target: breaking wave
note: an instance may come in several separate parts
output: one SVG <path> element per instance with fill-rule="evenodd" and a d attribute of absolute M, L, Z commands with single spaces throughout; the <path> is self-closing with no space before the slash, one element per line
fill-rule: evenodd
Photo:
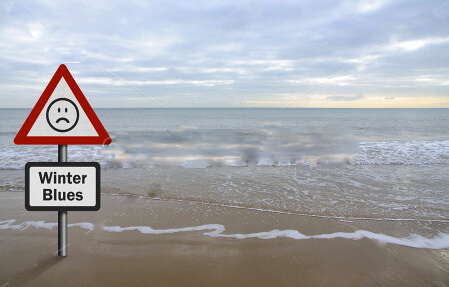
<path fill-rule="evenodd" d="M 181 138 L 174 136 L 147 136 L 143 139 L 138 137 L 128 140 L 120 140 L 108 147 L 94 146 L 69 146 L 69 161 L 94 161 L 99 162 L 103 168 L 153 168 L 159 166 L 179 166 L 187 168 L 202 168 L 214 166 L 241 166 L 256 165 L 260 166 L 307 165 L 311 166 L 328 164 L 377 165 L 414 165 L 449 164 L 449 141 L 367 141 L 357 142 L 353 140 L 341 140 L 334 142 L 321 142 L 317 139 L 299 140 L 282 141 L 282 136 L 278 139 L 261 140 L 261 134 L 256 141 L 254 134 L 246 136 L 246 140 L 229 140 L 220 142 L 216 139 L 209 139 L 204 135 L 197 140 L 192 134 L 190 138 Z M 26 162 L 33 161 L 41 161 L 46 162 L 57 161 L 57 146 L 20 146 L 8 145 L 0 147 L 0 169 L 23 169 Z"/>

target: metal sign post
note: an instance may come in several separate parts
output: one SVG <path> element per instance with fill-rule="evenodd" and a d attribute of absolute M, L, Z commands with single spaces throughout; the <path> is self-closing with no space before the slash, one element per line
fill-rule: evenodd
<path fill-rule="evenodd" d="M 98 211 L 100 207 L 100 165 L 96 162 L 67 162 L 67 145 L 109 145 L 112 140 L 95 113 L 84 95 L 65 65 L 60 65 L 14 139 L 14 144 L 25 145 L 58 145 L 58 162 L 28 162 L 25 166 L 25 209 L 29 211 L 58 211 L 58 256 L 67 256 L 68 243 L 67 234 L 67 211 Z"/>
<path fill-rule="evenodd" d="M 62 211 L 58 211 L 58 255 L 61 256 L 67 256 L 67 247 L 68 243 L 67 236 L 67 210 L 60 210 Z M 58 145 L 58 162 L 67 162 L 67 145 Z"/>

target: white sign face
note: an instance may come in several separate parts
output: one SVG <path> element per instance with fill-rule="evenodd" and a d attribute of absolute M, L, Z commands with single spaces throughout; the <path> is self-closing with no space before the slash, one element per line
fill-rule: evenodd
<path fill-rule="evenodd" d="M 64 78 L 61 78 L 59 82 L 43 109 L 40 113 L 28 134 L 28 136 L 90 136 L 94 137 L 99 135 L 98 134 L 72 91 Z"/>
<path fill-rule="evenodd" d="M 25 193 L 25 205 L 27 210 L 98 210 L 100 207 L 100 167 L 98 163 L 92 162 L 65 162 L 61 163 L 51 162 L 28 162 L 25 168 L 25 178 L 26 184 Z"/>

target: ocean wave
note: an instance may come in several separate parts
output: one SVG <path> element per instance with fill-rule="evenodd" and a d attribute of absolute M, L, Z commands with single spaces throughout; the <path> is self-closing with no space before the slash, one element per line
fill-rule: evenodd
<path fill-rule="evenodd" d="M 26 162 L 56 162 L 58 159 L 58 148 L 54 145 L 41 145 L 43 146 L 27 145 L 20 146 L 16 145 L 8 145 L 4 146 L 0 146 L 0 169 L 24 169 Z M 100 151 L 104 148 L 100 146 L 78 146 L 74 145 L 68 147 L 68 161 L 79 162 L 94 161 L 106 164 Z"/>
<path fill-rule="evenodd" d="M 302 165 L 311 166 L 333 164 L 372 165 L 414 165 L 449 164 L 449 140 L 431 141 L 370 141 L 354 142 L 353 140 L 321 141 L 312 136 L 308 139 L 296 140 L 292 139 L 283 141 L 283 137 L 269 137 L 263 140 L 261 134 L 251 133 L 241 137 L 247 138 L 240 142 L 234 139 L 219 143 L 217 139 L 218 135 L 209 135 L 213 139 L 203 136 L 203 141 L 198 139 L 166 136 L 135 136 L 128 140 L 120 140 L 110 146 L 69 146 L 68 153 L 69 161 L 79 162 L 94 161 L 99 162 L 103 168 L 152 168 L 160 166 L 174 166 L 188 168 L 199 168 L 229 166 L 239 167 L 246 166 L 293 166 Z M 57 161 L 57 146 L 20 146 L 8 145 L 0 147 L 0 169 L 23 169 L 27 162 L 52 162 Z M 238 133 L 228 133 L 236 137 Z"/>
<path fill-rule="evenodd" d="M 179 228 L 155 229 L 149 226 L 100 226 L 100 229 L 107 232 L 121 232 L 136 231 L 142 234 L 157 235 L 169 234 L 185 232 L 202 232 L 203 235 L 216 238 L 246 239 L 255 238 L 266 240 L 280 238 L 286 238 L 296 240 L 329 239 L 345 239 L 352 240 L 369 239 L 381 244 L 391 244 L 415 248 L 426 249 L 442 249 L 449 248 L 449 233 L 439 233 L 432 238 L 428 238 L 418 234 L 410 234 L 409 236 L 401 238 L 364 230 L 359 230 L 352 232 L 338 232 L 326 234 L 306 235 L 296 230 L 275 230 L 253 233 L 247 233 L 225 234 L 226 229 L 224 225 L 220 224 L 205 224 L 207 225 L 192 226 Z M 58 223 L 41 221 L 28 221 L 17 224 L 13 224 L 17 221 L 15 219 L 0 221 L 0 230 L 25 230 L 31 228 L 44 229 L 51 230 L 57 226 Z M 87 222 L 68 224 L 69 227 L 77 227 L 91 231 L 95 229 L 95 224 Z"/>
<path fill-rule="evenodd" d="M 443 141 L 389 141 L 367 142 L 360 142 L 358 153 L 348 162 L 352 164 L 365 165 L 417 165 L 440 164 L 449 164 L 449 140 Z"/>

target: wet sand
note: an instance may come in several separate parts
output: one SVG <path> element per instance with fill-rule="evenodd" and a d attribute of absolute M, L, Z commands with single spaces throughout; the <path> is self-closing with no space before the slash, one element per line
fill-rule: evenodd
<path fill-rule="evenodd" d="M 68 212 L 69 224 L 84 222 L 93 223 L 93 230 L 74 226 L 69 227 L 69 239 L 68 258 L 57 257 L 57 228 L 47 223 L 56 223 L 58 212 L 29 212 L 24 209 L 24 192 L 0 192 L 0 221 L 16 220 L 6 225 L 12 227 L 0 229 L 0 286 L 447 286 L 449 282 L 449 248 L 443 249 L 414 248 L 395 244 L 381 244 L 377 241 L 365 238 L 357 240 L 344 238 L 295 240 L 290 238 L 251 238 L 239 239 L 206 235 L 208 230 L 197 231 L 179 230 L 174 229 L 214 224 L 225 226 L 224 235 L 248 234 L 276 230 L 296 230 L 306 235 L 326 234 L 364 230 L 401 238 L 415 232 L 430 238 L 441 232 L 448 232 L 449 224 L 434 222 L 405 222 L 360 220 L 347 222 L 336 219 L 301 216 L 176 201 L 167 201 L 127 196 L 102 195 L 102 206 L 99 212 Z M 147 234 L 134 230 L 113 229 L 117 227 L 150 226 L 153 230 L 165 229 L 159 234 Z M 27 221 L 45 221 L 28 228 L 15 229 L 11 228 Z"/>

